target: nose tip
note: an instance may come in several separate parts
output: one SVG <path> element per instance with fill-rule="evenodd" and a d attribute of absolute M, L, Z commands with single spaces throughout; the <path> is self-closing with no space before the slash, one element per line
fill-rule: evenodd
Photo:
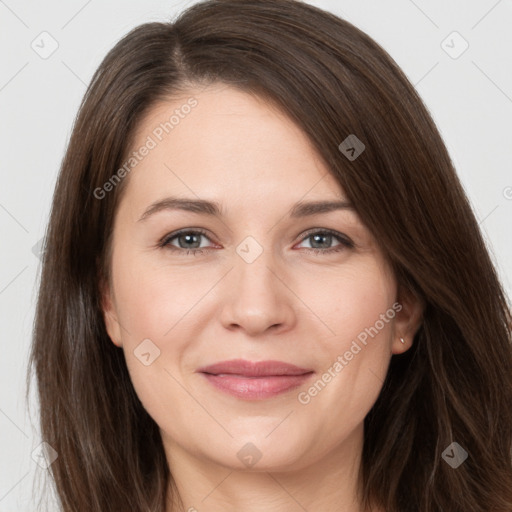
<path fill-rule="evenodd" d="M 227 329 L 243 329 L 249 335 L 254 336 L 263 332 L 274 332 L 291 327 L 295 322 L 293 308 L 291 304 L 293 297 L 288 291 L 269 264 L 272 257 L 271 252 L 264 251 L 262 246 L 252 237 L 248 237 L 237 247 L 237 253 L 242 253 L 235 264 L 236 267 L 231 277 L 232 289 L 223 305 L 220 317 L 223 324 Z M 257 248 L 261 246 L 261 251 Z"/>

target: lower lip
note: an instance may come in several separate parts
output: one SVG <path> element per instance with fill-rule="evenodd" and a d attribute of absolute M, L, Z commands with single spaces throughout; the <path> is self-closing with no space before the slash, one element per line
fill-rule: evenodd
<path fill-rule="evenodd" d="M 260 400 L 273 397 L 291 390 L 300 386 L 313 376 L 313 372 L 300 375 L 278 376 L 254 377 L 247 377 L 234 375 L 230 374 L 218 375 L 203 373 L 209 382 L 218 389 L 236 397 L 249 400 Z"/>

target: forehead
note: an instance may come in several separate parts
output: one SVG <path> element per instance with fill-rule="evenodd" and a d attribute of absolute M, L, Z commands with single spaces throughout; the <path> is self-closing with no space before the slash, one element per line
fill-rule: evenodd
<path fill-rule="evenodd" d="M 201 197 L 216 197 L 223 201 L 241 202 L 248 197 L 254 197 L 261 201 L 289 199 L 294 202 L 307 194 L 310 199 L 343 197 L 342 190 L 303 131 L 280 110 L 264 99 L 229 86 L 216 84 L 205 88 L 192 88 L 171 99 L 154 104 L 138 125 L 129 154 L 138 153 L 146 146 L 150 148 L 130 173 L 127 194 L 146 202 L 156 195 L 168 192 Z"/>

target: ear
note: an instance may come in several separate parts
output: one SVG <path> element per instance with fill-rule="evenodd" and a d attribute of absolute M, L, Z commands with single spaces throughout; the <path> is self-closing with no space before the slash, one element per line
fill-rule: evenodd
<path fill-rule="evenodd" d="M 401 308 L 397 312 L 395 317 L 394 332 L 394 338 L 392 341 L 392 354 L 401 354 L 408 350 L 412 345 L 414 337 L 421 325 L 425 305 L 423 300 L 408 289 L 399 284 L 398 291 L 397 301 Z M 404 339 L 404 343 L 401 342 L 400 338 Z"/>
<path fill-rule="evenodd" d="M 117 311 L 115 306 L 115 302 L 110 284 L 106 280 L 102 279 L 100 282 L 101 305 L 103 313 L 103 316 L 107 332 L 111 340 L 116 346 L 120 347 L 122 346 L 121 337 L 121 330 L 117 315 Z"/>

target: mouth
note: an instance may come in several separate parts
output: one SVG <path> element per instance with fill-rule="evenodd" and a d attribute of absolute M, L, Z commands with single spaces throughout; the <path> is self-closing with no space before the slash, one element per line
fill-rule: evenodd
<path fill-rule="evenodd" d="M 280 361 L 268 361 L 254 362 L 238 359 L 214 364 L 197 370 L 212 385 L 218 390 L 241 399 L 250 400 L 261 400 L 273 397 L 292 390 L 304 384 L 314 373 L 313 369 L 308 369 Z"/>

